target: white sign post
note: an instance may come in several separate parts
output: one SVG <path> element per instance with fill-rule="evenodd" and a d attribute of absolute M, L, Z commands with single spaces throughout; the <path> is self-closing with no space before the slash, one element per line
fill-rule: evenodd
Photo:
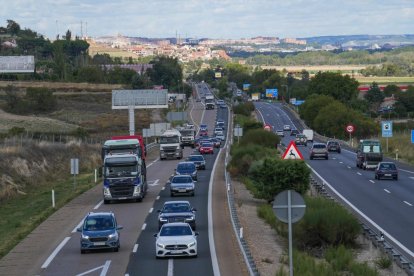
<path fill-rule="evenodd" d="M 72 158 L 71 161 L 71 174 L 73 175 L 74 183 L 74 190 L 76 187 L 76 175 L 79 174 L 79 159 L 75 158 Z"/>

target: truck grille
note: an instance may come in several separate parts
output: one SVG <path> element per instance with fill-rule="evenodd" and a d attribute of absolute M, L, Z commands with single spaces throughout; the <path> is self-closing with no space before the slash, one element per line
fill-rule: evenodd
<path fill-rule="evenodd" d="M 163 147 L 164 152 L 172 153 L 176 151 L 176 147 Z"/>
<path fill-rule="evenodd" d="M 113 198 L 126 197 L 132 196 L 134 191 L 134 187 L 136 187 L 132 184 L 128 184 L 120 183 L 118 184 L 112 185 L 109 187 L 110 191 L 111 194 Z"/>

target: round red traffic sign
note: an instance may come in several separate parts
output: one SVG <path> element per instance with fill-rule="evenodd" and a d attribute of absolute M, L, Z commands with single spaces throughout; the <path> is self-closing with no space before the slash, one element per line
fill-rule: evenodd
<path fill-rule="evenodd" d="M 264 127 L 264 129 L 270 131 L 271 130 L 271 126 L 269 124 L 265 124 Z"/>
<path fill-rule="evenodd" d="M 353 133 L 355 130 L 355 126 L 351 124 L 350 124 L 346 126 L 346 131 L 349 133 Z"/>

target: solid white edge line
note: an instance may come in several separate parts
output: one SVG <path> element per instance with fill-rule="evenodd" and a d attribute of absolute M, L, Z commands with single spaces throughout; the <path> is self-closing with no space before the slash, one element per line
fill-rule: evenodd
<path fill-rule="evenodd" d="M 167 276 L 173 276 L 173 268 L 174 270 L 173 259 L 171 258 L 169 259 L 168 260 L 168 265 Z"/>
<path fill-rule="evenodd" d="M 414 172 L 412 171 L 407 170 L 403 169 L 399 169 L 397 170 L 403 171 L 409 173 L 414 174 Z"/>
<path fill-rule="evenodd" d="M 385 189 L 384 190 L 384 191 L 390 194 L 391 192 L 389 190 Z"/>
<path fill-rule="evenodd" d="M 412 257 L 414 257 L 414 252 L 411 251 L 397 240 L 397 239 L 392 236 L 367 216 L 363 213 L 344 197 L 333 187 L 318 173 L 313 169 L 310 165 L 306 164 L 312 171 L 315 175 L 316 175 L 342 200 L 350 207 L 362 217 L 376 228 L 385 235 L 408 254 Z"/>
<path fill-rule="evenodd" d="M 351 166 L 347 166 L 348 169 L 351 169 Z"/>
<path fill-rule="evenodd" d="M 63 241 L 58 245 L 52 253 L 46 260 L 42 265 L 41 268 L 44 269 L 48 267 L 48 266 L 56 256 L 59 252 L 65 245 L 70 239 L 70 237 L 65 237 Z"/>
<path fill-rule="evenodd" d="M 404 203 L 410 206 L 414 206 L 413 205 L 406 201 L 403 201 Z"/>
<path fill-rule="evenodd" d="M 376 183 L 372 180 L 368 180 L 372 183 Z"/>
<path fill-rule="evenodd" d="M 343 164 L 343 161 L 338 162 L 341 164 Z"/>
<path fill-rule="evenodd" d="M 363 175 L 359 172 L 357 172 L 358 175 Z"/>
<path fill-rule="evenodd" d="M 111 261 L 109 260 L 107 261 L 106 261 L 104 266 L 100 274 L 100 276 L 105 276 L 107 273 L 108 272 Z"/>
<path fill-rule="evenodd" d="M 84 220 L 83 218 L 78 224 L 79 225 L 76 225 L 74 229 L 73 229 L 71 233 L 74 233 L 78 231 L 76 230 L 80 227 L 81 227 L 82 224 Z"/>
<path fill-rule="evenodd" d="M 148 224 L 144 223 L 141 230 L 145 230 L 145 229 L 147 225 Z"/>
<path fill-rule="evenodd" d="M 137 244 L 135 244 L 132 251 L 134 253 L 136 253 L 139 245 Z"/>
<path fill-rule="evenodd" d="M 103 200 L 102 200 L 92 209 L 96 210 L 97 209 L 103 204 Z"/>
<path fill-rule="evenodd" d="M 153 212 L 153 208 L 150 208 L 149 213 L 152 213 Z"/>

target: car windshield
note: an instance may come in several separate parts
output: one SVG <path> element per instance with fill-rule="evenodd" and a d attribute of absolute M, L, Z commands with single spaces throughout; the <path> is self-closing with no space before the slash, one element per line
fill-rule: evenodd
<path fill-rule="evenodd" d="M 192 163 L 190 162 L 186 164 L 179 164 L 177 167 L 177 171 L 186 170 L 193 170 L 195 169 L 195 165 Z"/>
<path fill-rule="evenodd" d="M 380 169 L 387 170 L 396 170 L 396 168 L 395 164 L 391 163 L 383 163 L 380 165 Z"/>
<path fill-rule="evenodd" d="M 191 176 L 182 176 L 178 177 L 174 177 L 171 182 L 174 183 L 187 183 L 192 182 L 192 180 Z"/>
<path fill-rule="evenodd" d="M 334 146 L 338 145 L 338 142 L 334 142 L 332 141 L 327 143 L 332 146 L 333 144 Z"/>
<path fill-rule="evenodd" d="M 190 156 L 189 160 L 192 161 L 203 161 L 204 158 L 201 156 Z"/>
<path fill-rule="evenodd" d="M 213 147 L 212 143 L 204 143 L 203 142 L 202 147 Z"/>
<path fill-rule="evenodd" d="M 187 203 L 172 203 L 170 204 L 165 204 L 163 209 L 162 212 L 165 213 L 169 213 L 186 212 L 190 212 L 191 210 L 190 205 Z"/>
<path fill-rule="evenodd" d="M 190 226 L 184 225 L 182 226 L 163 226 L 161 230 L 159 235 L 162 236 L 181 236 L 192 235 L 192 232 Z"/>
<path fill-rule="evenodd" d="M 112 218 L 108 216 L 104 217 L 98 217 L 94 216 L 94 217 L 87 218 L 84 223 L 84 230 L 87 231 L 98 231 L 109 230 L 114 228 L 114 222 Z"/>
<path fill-rule="evenodd" d="M 315 148 L 322 149 L 327 147 L 323 144 L 315 144 L 314 143 L 313 148 Z"/>
<path fill-rule="evenodd" d="M 162 144 L 177 143 L 179 142 L 179 138 L 178 136 L 166 137 L 161 136 L 160 139 L 159 143 Z"/>

